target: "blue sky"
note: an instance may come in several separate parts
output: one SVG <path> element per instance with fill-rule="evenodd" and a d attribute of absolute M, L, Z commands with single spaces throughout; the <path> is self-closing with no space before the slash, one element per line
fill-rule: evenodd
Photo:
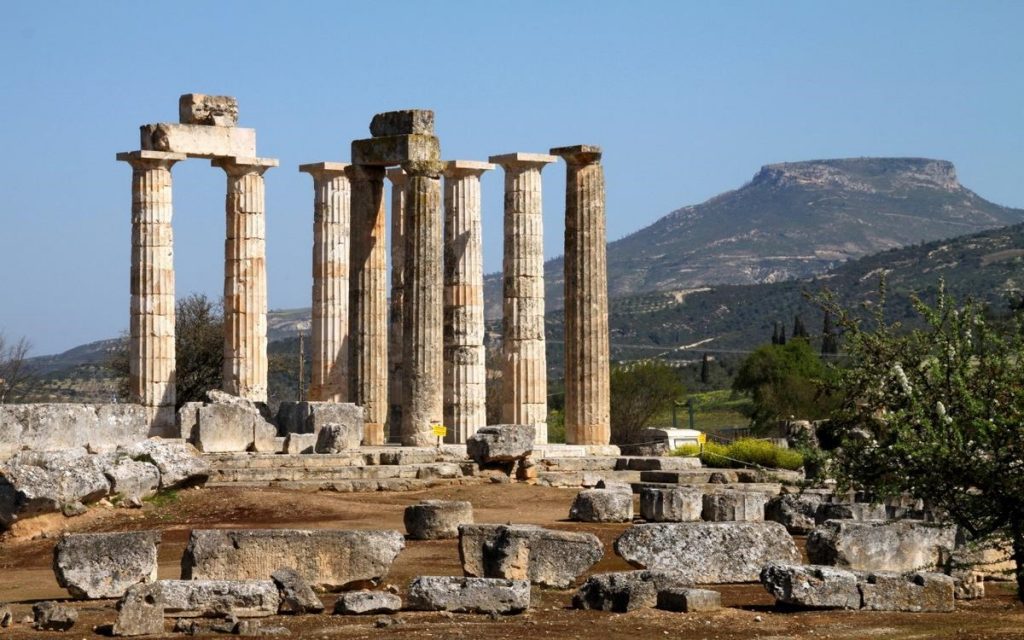
<path fill-rule="evenodd" d="M 113 154 L 138 147 L 138 124 L 177 120 L 177 95 L 193 91 L 238 96 L 241 125 L 257 128 L 258 151 L 282 162 L 267 174 L 269 298 L 272 309 L 309 306 L 312 182 L 296 165 L 325 160 L 347 161 L 350 140 L 367 136 L 372 114 L 396 108 L 433 108 L 446 159 L 485 159 L 488 155 L 581 143 L 603 145 L 607 177 L 609 239 L 621 237 L 678 208 L 743 184 L 765 163 L 829 157 L 907 155 L 953 160 L 963 183 L 996 203 L 1024 208 L 1024 2 L 404 2 L 36 2 L 6 3 L 0 33 L 3 90 L 0 110 L 0 330 L 12 337 L 27 336 L 39 355 L 118 334 L 128 323 L 130 172 Z M 198 159 L 174 168 L 177 295 L 198 291 L 219 297 L 222 286 L 224 174 Z M 498 173 L 484 179 L 485 262 L 488 272 L 500 268 L 502 181 Z M 561 254 L 564 164 L 545 169 L 546 254 Z"/>

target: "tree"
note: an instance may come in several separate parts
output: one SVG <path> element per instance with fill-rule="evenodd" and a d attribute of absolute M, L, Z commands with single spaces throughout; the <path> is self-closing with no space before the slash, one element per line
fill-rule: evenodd
<path fill-rule="evenodd" d="M 31 348 L 29 341 L 24 337 L 10 343 L 4 334 L 0 331 L 0 404 L 23 401 L 30 392 L 34 376 L 28 364 L 28 354 Z"/>
<path fill-rule="evenodd" d="M 647 361 L 613 368 L 610 381 L 611 393 L 611 438 L 613 443 L 624 444 L 639 442 L 641 430 L 649 425 L 654 417 L 669 410 L 673 402 L 685 394 L 685 389 L 676 371 L 671 367 L 660 361 Z"/>
<path fill-rule="evenodd" d="M 779 322 L 775 321 L 773 324 L 773 332 L 771 340 L 771 345 L 779 345 L 780 341 Z"/>
<path fill-rule="evenodd" d="M 826 309 L 823 323 L 821 353 L 824 355 L 833 355 L 838 354 L 838 339 L 833 324 L 832 315 L 830 311 Z"/>
<path fill-rule="evenodd" d="M 792 335 L 793 338 L 801 338 L 808 339 L 809 335 L 800 315 L 795 315 L 794 320 Z"/>
<path fill-rule="evenodd" d="M 743 362 L 733 381 L 733 390 L 749 394 L 753 401 L 750 415 L 754 428 L 762 431 L 773 426 L 779 421 L 793 418 L 810 419 L 820 419 L 828 414 L 832 400 L 820 390 L 828 371 L 804 339 L 794 339 L 785 344 L 763 345 L 750 354 Z"/>
<path fill-rule="evenodd" d="M 211 389 L 219 389 L 222 385 L 224 323 L 221 303 L 212 301 L 202 294 L 192 294 L 176 302 L 175 337 L 176 365 L 175 369 L 176 389 L 176 409 L 187 402 L 203 400 L 207 391 Z M 120 346 L 112 354 L 106 365 L 118 379 L 118 391 L 120 396 L 128 398 L 129 362 L 128 337 L 123 337 Z"/>
<path fill-rule="evenodd" d="M 833 468 L 845 486 L 863 488 L 881 499 L 907 493 L 927 501 L 936 512 L 958 526 L 969 540 L 981 541 L 995 537 L 1008 538 L 1012 544 L 1019 598 L 1024 602 L 1024 386 L 1024 314 L 1017 312 L 1008 331 L 985 319 L 982 307 L 970 302 L 958 308 L 941 286 L 934 307 L 915 299 L 914 306 L 923 323 L 913 332 L 885 321 L 881 303 L 866 321 L 826 301 L 844 333 L 848 367 L 839 370 L 833 384 L 844 391 L 845 400 L 831 418 L 830 429 L 841 445 L 834 453 Z"/>
<path fill-rule="evenodd" d="M 707 353 L 703 353 L 702 357 L 700 373 L 700 380 L 702 384 L 708 384 L 710 375 L 709 366 L 709 357 Z"/>

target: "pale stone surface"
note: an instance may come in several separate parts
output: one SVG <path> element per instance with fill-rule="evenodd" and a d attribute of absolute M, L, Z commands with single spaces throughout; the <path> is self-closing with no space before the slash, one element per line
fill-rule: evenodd
<path fill-rule="evenodd" d="M 768 497 L 763 493 L 739 491 L 724 491 L 703 495 L 703 503 L 702 518 L 707 521 L 714 522 L 744 521 L 751 522 L 764 522 L 764 508 Z"/>
<path fill-rule="evenodd" d="M 349 615 L 395 613 L 402 609 L 402 599 L 397 595 L 381 591 L 363 590 L 343 593 L 339 596 L 335 603 L 334 614 L 339 615 Z"/>
<path fill-rule="evenodd" d="M 536 429 L 535 425 L 515 424 L 489 426 L 478 429 L 467 441 L 467 455 L 482 466 L 491 465 L 497 463 L 511 463 L 525 459 L 532 453 L 536 437 Z"/>
<path fill-rule="evenodd" d="M 236 98 L 229 96 L 218 96 L 193 93 L 179 96 L 179 120 L 180 124 L 232 127 L 237 126 L 238 116 L 238 103 Z"/>
<path fill-rule="evenodd" d="M 463 443 L 481 427 L 486 426 L 486 376 L 484 340 L 485 327 L 484 312 L 480 177 L 483 172 L 495 168 L 493 164 L 468 161 L 450 161 L 445 165 L 444 196 L 444 359 L 444 424 L 448 427 L 447 442 Z"/>
<path fill-rule="evenodd" d="M 126 457 L 119 457 L 109 465 L 104 468 L 103 472 L 110 485 L 110 495 L 122 501 L 141 500 L 152 496 L 157 492 L 160 482 L 160 473 L 156 466 L 147 462 L 136 461 Z"/>
<path fill-rule="evenodd" d="M 657 608 L 670 611 L 683 612 L 701 612 L 714 611 L 721 608 L 721 596 L 719 592 L 713 590 L 675 587 L 659 591 L 657 595 Z"/>
<path fill-rule="evenodd" d="M 359 165 L 385 167 L 399 165 L 406 162 L 429 161 L 437 161 L 440 157 L 440 146 L 438 138 L 431 135 L 409 134 L 378 137 L 353 141 L 351 145 L 351 156 L 353 164 Z"/>
<path fill-rule="evenodd" d="M 151 439 L 118 449 L 118 453 L 123 453 L 137 460 L 145 460 L 155 465 L 160 473 L 160 488 L 166 490 L 198 485 L 205 483 L 210 473 L 210 465 L 190 443 L 173 440 L 165 440 L 158 438 Z"/>
<path fill-rule="evenodd" d="M 544 165 L 557 161 L 557 157 L 540 154 L 515 153 L 491 157 L 490 162 L 503 166 L 505 195 L 504 218 L 502 384 L 502 418 L 505 423 L 534 425 L 537 443 L 547 443 L 547 374 L 544 325 L 544 270 L 541 171 Z"/>
<path fill-rule="evenodd" d="M 411 109 L 386 112 L 375 114 L 371 121 L 370 128 L 371 135 L 375 137 L 410 135 L 417 135 L 434 136 L 434 114 L 433 110 L 417 109 Z"/>
<path fill-rule="evenodd" d="M 830 520 L 821 525 L 809 534 L 807 540 L 807 555 L 813 563 L 867 571 L 894 571 L 899 572 L 929 570 L 942 566 L 955 547 L 955 527 L 908 520 L 888 522 L 872 521 Z"/>
<path fill-rule="evenodd" d="M 164 606 L 148 597 L 150 590 L 142 586 L 132 586 L 118 603 L 118 615 L 111 631 L 114 636 L 126 636 L 159 635 L 164 633 Z"/>
<path fill-rule="evenodd" d="M 399 532 L 386 530 L 374 531 L 265 529 L 261 530 L 193 530 L 182 560 L 182 578 L 197 580 L 240 580 L 265 578 L 279 568 L 292 567 L 316 588 L 335 590 L 363 582 L 377 583 L 387 574 L 395 558 L 404 547 L 404 538 Z"/>
<path fill-rule="evenodd" d="M 472 503 L 465 501 L 425 500 L 417 504 L 406 507 L 404 514 L 404 522 L 406 530 L 410 538 L 420 540 L 443 539 L 458 537 L 460 525 L 473 524 L 473 512 Z"/>
<path fill-rule="evenodd" d="M 315 448 L 316 453 L 327 454 L 339 453 L 358 448 L 364 434 L 363 429 L 341 424 L 330 423 L 323 426 L 316 435 L 317 437 Z"/>
<path fill-rule="evenodd" d="M 34 404 L 0 404 L 0 461 L 6 460 L 23 450 L 54 451 L 82 447 L 88 447 L 96 450 L 107 449 L 144 440 L 150 435 L 150 418 L 145 408 L 136 404 L 109 404 L 38 403 Z"/>
<path fill-rule="evenodd" d="M 534 584 L 559 588 L 567 588 L 603 557 L 603 546 L 598 538 L 590 533 L 549 530 L 533 525 L 506 525 L 481 524 L 459 526 L 460 556 L 464 572 L 470 576 L 528 580 Z"/>
<path fill-rule="evenodd" d="M 261 419 L 258 414 L 243 406 L 217 403 L 204 405 L 198 411 L 198 423 L 197 436 L 194 441 L 197 448 L 204 453 L 231 452 L 246 451 L 254 440 L 254 425 L 257 419 Z"/>
<path fill-rule="evenodd" d="M 256 157 L 256 131 L 249 128 L 211 126 L 203 125 L 168 123 L 146 124 L 140 127 L 140 148 L 144 151 L 150 151 L 181 154 L 191 158 Z"/>
<path fill-rule="evenodd" d="M 281 598 L 279 612 L 296 614 L 311 613 L 321 613 L 324 609 L 324 605 L 317 596 L 308 582 L 300 573 L 288 566 L 274 571 L 270 576 L 278 588 Z"/>
<path fill-rule="evenodd" d="M 240 618 L 277 615 L 281 601 L 277 586 L 270 579 L 250 580 L 159 580 L 153 583 L 134 586 L 129 593 L 135 597 L 140 597 L 162 608 L 166 617 L 222 617 L 230 615 Z"/>
<path fill-rule="evenodd" d="M 676 572 L 683 578 L 697 584 L 756 582 L 763 567 L 773 562 L 799 563 L 800 555 L 793 540 L 781 524 L 770 522 L 695 522 L 691 523 L 663 523 L 635 525 L 624 532 L 615 542 L 615 551 L 632 565 L 653 570 Z"/>
<path fill-rule="evenodd" d="M 345 169 L 350 181 L 351 195 L 349 321 L 349 349 L 350 401 L 363 407 L 365 424 L 364 444 L 382 444 L 388 409 L 387 348 L 387 288 L 385 215 L 383 189 L 384 169 L 379 167 L 361 166 L 357 163 Z"/>
<path fill-rule="evenodd" d="M 816 524 L 821 524 L 829 520 L 856 520 L 860 521 L 871 520 L 884 520 L 888 518 L 885 506 L 880 504 L 860 503 L 838 503 L 822 502 L 817 505 L 814 517 Z"/>
<path fill-rule="evenodd" d="M 266 276 L 264 172 L 278 165 L 278 160 L 247 157 L 215 159 L 212 164 L 221 167 L 227 175 L 226 204 L 227 232 L 225 247 L 224 306 L 225 341 L 224 346 L 223 391 L 255 402 L 267 402 L 267 285 Z"/>
<path fill-rule="evenodd" d="M 157 547 L 160 541 L 160 533 L 156 531 L 137 531 L 139 532 L 66 534 L 54 548 L 53 566 L 58 584 L 76 598 L 88 599 L 119 598 L 133 585 L 146 582 L 154 582 L 157 578 Z"/>
<path fill-rule="evenodd" d="M 826 608 L 857 609 L 861 608 L 861 596 L 858 576 L 853 572 L 833 567 L 813 565 L 809 566 L 794 564 L 769 564 L 763 568 L 759 579 L 765 588 L 777 601 L 790 605 L 809 608 Z"/>
<path fill-rule="evenodd" d="M 0 526 L 9 527 L 18 520 L 43 514 L 59 512 L 68 507 L 97 501 L 110 493 L 110 485 L 103 472 L 104 465 L 94 456 L 88 455 L 82 450 L 47 453 L 26 452 L 16 456 L 0 467 Z"/>
<path fill-rule="evenodd" d="M 387 177 L 391 184 L 390 214 L 391 218 L 391 290 L 389 301 L 390 308 L 388 322 L 388 389 L 389 406 L 387 423 L 388 427 L 388 442 L 401 443 L 402 408 L 403 398 L 403 316 L 404 294 L 405 216 L 405 192 L 407 177 L 402 168 L 392 168 L 387 170 Z"/>
<path fill-rule="evenodd" d="M 304 434 L 318 434 L 325 424 L 340 424 L 352 429 L 361 429 L 364 423 L 364 412 L 361 406 L 351 403 L 319 402 L 304 401 L 300 402 L 289 402 L 281 402 L 278 414 L 277 421 L 282 431 L 287 434 L 295 433 Z"/>
<path fill-rule="evenodd" d="M 586 522 L 631 522 L 633 517 L 633 496 L 622 492 L 602 489 L 588 489 L 578 493 L 570 509 L 569 516 L 571 520 Z"/>
<path fill-rule="evenodd" d="M 286 438 L 285 453 L 290 455 L 303 454 L 310 454 L 315 452 L 315 447 L 318 435 L 313 433 L 290 433 Z"/>
<path fill-rule="evenodd" d="M 955 610 L 954 591 L 954 580 L 949 576 L 941 574 L 920 572 L 907 575 L 897 573 L 873 572 L 868 574 L 860 581 L 863 609 L 881 611 L 931 612 L 951 612 Z"/>
<path fill-rule="evenodd" d="M 686 487 L 670 488 L 643 487 L 640 492 L 640 510 L 642 519 L 652 522 L 677 522 L 700 521 L 703 504 L 703 493 L 698 489 Z"/>
<path fill-rule="evenodd" d="M 512 614 L 522 612 L 530 607 L 530 583 L 525 580 L 511 580 L 484 578 L 437 576 L 421 576 L 413 579 L 410 584 L 407 605 L 412 610 Z"/>
<path fill-rule="evenodd" d="M 656 606 L 659 592 L 672 589 L 689 587 L 693 583 L 672 572 L 640 570 L 604 573 L 590 576 L 574 595 L 572 601 L 572 606 L 577 609 L 590 609 L 623 613 L 642 608 L 650 608 Z"/>
<path fill-rule="evenodd" d="M 315 401 L 347 402 L 349 397 L 348 346 L 349 296 L 350 222 L 351 191 L 345 163 L 324 162 L 313 164 L 300 165 L 299 170 L 311 174 L 314 186 L 311 349 L 312 353 L 312 373 L 308 395 L 309 399 Z"/>
<path fill-rule="evenodd" d="M 140 404 L 150 410 L 153 420 L 150 426 L 151 435 L 171 436 L 174 425 L 175 383 L 175 279 L 173 259 L 172 196 L 171 167 L 186 156 L 180 154 L 139 151 L 117 155 L 118 160 L 128 162 L 132 168 L 132 247 L 131 252 L 129 354 L 129 401 Z M 170 149 L 157 149 L 164 152 Z"/>
<path fill-rule="evenodd" d="M 565 346 L 565 414 L 566 442 L 570 444 L 605 445 L 610 444 L 610 362 L 605 214 L 605 188 L 600 146 L 582 145 L 550 149 L 552 154 L 561 156 L 567 164 L 564 252 Z"/>
<path fill-rule="evenodd" d="M 408 446 L 429 446 L 436 441 L 431 426 L 443 423 L 443 385 L 444 379 L 443 356 L 443 302 L 442 247 L 441 189 L 440 178 L 443 164 L 435 160 L 418 162 L 406 162 L 401 166 L 407 175 L 405 198 L 405 225 L 403 324 L 403 377 L 402 444 Z"/>
<path fill-rule="evenodd" d="M 765 519 L 783 524 L 791 534 L 800 535 L 805 535 L 815 528 L 815 513 L 822 499 L 820 495 L 814 494 L 787 494 L 773 497 L 765 504 Z"/>
<path fill-rule="evenodd" d="M 178 437 L 189 442 L 194 442 L 198 434 L 198 410 L 203 406 L 204 402 L 192 401 L 183 404 L 178 410 L 176 418 L 178 429 Z"/>
<path fill-rule="evenodd" d="M 51 601 L 35 603 L 32 608 L 35 629 L 42 631 L 66 631 L 72 628 L 78 619 L 78 612 L 70 606 Z"/>

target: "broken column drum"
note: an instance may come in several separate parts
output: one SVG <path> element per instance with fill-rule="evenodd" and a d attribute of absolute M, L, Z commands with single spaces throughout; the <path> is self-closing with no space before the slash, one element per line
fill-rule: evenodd
<path fill-rule="evenodd" d="M 610 441 L 610 390 L 608 300 L 605 212 L 605 187 L 600 148 L 589 144 L 551 149 L 551 153 L 562 157 L 567 165 L 564 252 L 565 365 L 565 422 L 567 443 L 582 445 L 608 445 Z"/>
<path fill-rule="evenodd" d="M 445 165 L 439 161 L 424 160 L 404 162 L 402 167 L 408 177 L 405 194 L 405 226 L 403 325 L 403 394 L 406 400 L 402 418 L 402 444 L 408 446 L 429 446 L 436 441 L 431 426 L 442 423 L 443 357 L 443 295 L 442 261 L 438 259 L 442 254 L 441 186 L 440 177 Z"/>
<path fill-rule="evenodd" d="M 350 286 L 349 293 L 349 336 L 350 401 L 363 407 L 365 412 L 365 431 L 363 443 L 369 445 L 383 444 L 384 426 L 387 415 L 388 390 L 387 383 L 387 289 L 385 215 L 383 191 L 384 167 L 353 165 L 345 169 L 350 179 L 351 200 Z"/>
<path fill-rule="evenodd" d="M 534 425 L 538 443 L 547 443 L 547 378 L 544 316 L 545 308 L 541 171 L 544 166 L 557 160 L 554 155 L 514 153 L 489 158 L 491 162 L 501 165 L 505 171 L 503 287 L 503 376 L 502 418 L 505 423 Z"/>
<path fill-rule="evenodd" d="M 448 430 L 446 442 L 463 443 L 481 427 L 486 425 L 486 374 L 484 340 L 485 323 L 484 312 L 480 177 L 483 172 L 495 168 L 491 163 L 452 161 L 446 165 L 444 187 L 444 423 Z"/>
<path fill-rule="evenodd" d="M 391 226 L 391 287 L 388 339 L 388 361 L 389 409 L 387 422 L 389 442 L 397 443 L 401 441 L 402 407 L 403 398 L 402 387 L 403 380 L 402 353 L 403 318 L 402 311 L 404 295 L 404 208 L 406 176 L 402 168 L 392 168 L 387 170 L 387 178 L 392 183 L 390 204 Z"/>
<path fill-rule="evenodd" d="M 324 162 L 299 166 L 301 171 L 311 174 L 314 184 L 314 209 L 312 274 L 313 278 L 311 325 L 312 373 L 308 396 L 311 401 L 347 402 L 349 395 L 348 364 L 348 338 L 350 199 L 349 179 L 345 173 L 346 163 Z"/>

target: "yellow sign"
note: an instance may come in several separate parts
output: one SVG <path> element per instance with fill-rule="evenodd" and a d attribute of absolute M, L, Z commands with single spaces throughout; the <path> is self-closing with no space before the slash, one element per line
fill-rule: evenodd
<path fill-rule="evenodd" d="M 705 444 L 707 440 L 707 434 L 702 432 L 698 434 L 697 439 L 699 444 Z"/>
<path fill-rule="evenodd" d="M 441 439 L 447 435 L 447 428 L 443 425 L 433 425 L 432 430 L 433 434 Z"/>

